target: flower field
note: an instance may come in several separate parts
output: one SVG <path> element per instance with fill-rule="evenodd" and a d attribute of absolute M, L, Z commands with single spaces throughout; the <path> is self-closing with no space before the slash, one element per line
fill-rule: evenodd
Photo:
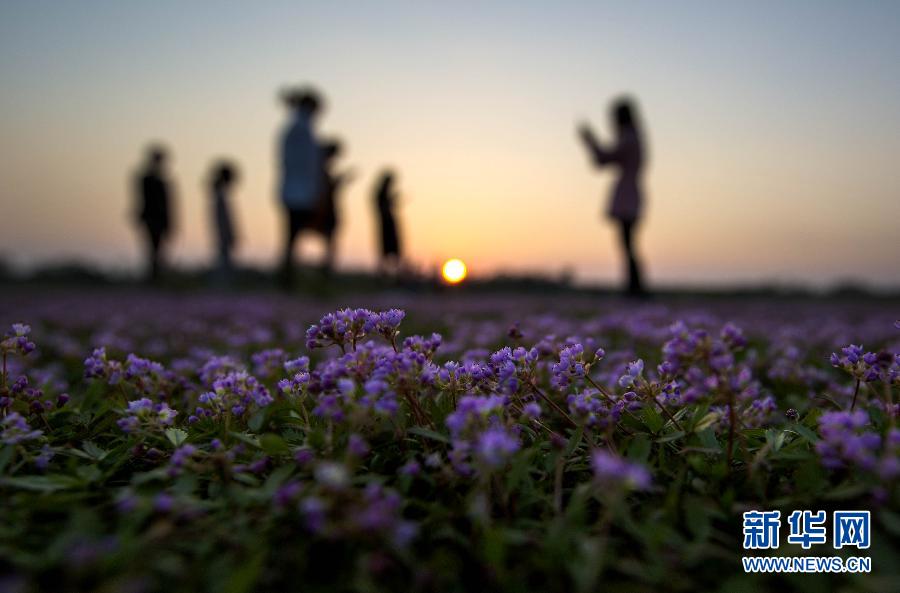
<path fill-rule="evenodd" d="M 3 369 L 0 381 L 0 588 L 15 591 L 619 591 L 900 590 L 900 429 L 896 425 L 900 392 L 900 331 L 897 302 L 873 299 L 861 301 L 720 299 L 628 303 L 612 299 L 403 294 L 327 302 L 269 295 L 141 294 L 123 290 L 44 293 L 23 289 L 0 297 Z M 743 511 L 868 509 L 872 511 L 871 574 L 746 575 L 741 568 Z M 859 555 L 860 550 L 806 549 L 783 541 L 772 554 Z"/>

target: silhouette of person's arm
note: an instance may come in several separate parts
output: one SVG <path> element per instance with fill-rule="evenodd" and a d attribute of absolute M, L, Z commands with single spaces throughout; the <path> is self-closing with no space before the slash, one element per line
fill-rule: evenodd
<path fill-rule="evenodd" d="M 601 167 L 611 162 L 615 162 L 619 159 L 618 150 L 606 150 L 600 143 L 595 134 L 588 124 L 581 124 L 578 130 L 580 136 L 596 166 Z"/>
<path fill-rule="evenodd" d="M 146 211 L 147 207 L 146 203 L 144 187 L 144 175 L 140 172 L 135 174 L 132 181 L 133 201 L 132 219 L 135 224 L 142 224 L 146 217 Z"/>
<path fill-rule="evenodd" d="M 226 202 L 224 221 L 226 228 L 226 232 L 229 239 L 229 243 L 230 247 L 234 248 L 241 242 L 241 238 L 235 218 L 234 203 L 230 200 Z"/>
<path fill-rule="evenodd" d="M 357 176 L 356 169 L 350 168 L 345 171 L 339 174 L 335 178 L 335 186 L 339 188 L 353 181 Z"/>

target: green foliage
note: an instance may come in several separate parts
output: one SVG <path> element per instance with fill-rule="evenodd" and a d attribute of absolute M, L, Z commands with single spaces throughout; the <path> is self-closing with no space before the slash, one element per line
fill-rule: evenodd
<path fill-rule="evenodd" d="M 313 415 L 311 403 L 285 397 L 250 413 L 243 424 L 206 420 L 126 434 L 116 425 L 130 396 L 101 382 L 76 381 L 68 406 L 42 414 L 44 435 L 39 443 L 0 446 L 0 494 L 4 502 L 0 533 L 0 568 L 28 590 L 65 591 L 165 590 L 170 591 L 576 591 L 813 590 L 878 591 L 900 590 L 897 564 L 900 523 L 897 483 L 854 468 L 824 469 L 815 448 L 821 407 L 810 403 L 796 420 L 779 419 L 763 427 L 737 426 L 731 435 L 719 401 L 701 400 L 674 410 L 648 404 L 626 415 L 609 432 L 566 423 L 561 416 L 519 426 L 523 447 L 499 470 L 460 477 L 448 461 L 454 442 L 445 424 L 459 394 L 438 390 L 419 400 L 428 424 L 415 424 L 405 414 L 395 419 L 353 418 L 354 428 Z M 741 512 L 753 508 L 781 509 L 785 515 L 795 509 L 873 509 L 873 575 L 781 578 L 741 574 Z M 294 483 L 333 496 L 335 514 L 354 507 L 361 492 L 373 484 L 389 487 L 402 495 L 402 517 L 419 525 L 410 545 L 399 545 L 386 535 L 344 530 L 322 535 L 306 525 L 298 497 L 279 499 Z M 650 470 L 653 484 L 646 490 L 617 488 L 597 482 L 591 470 L 591 454 L 606 449 Z M 346 470 L 347 485 L 320 487 L 317 472 L 331 464 Z M 785 382 L 766 385 L 781 402 L 794 402 L 797 385 Z M 882 434 L 893 422 L 876 406 L 867 407 Z M 350 435 L 363 436 L 370 451 L 358 455 L 349 448 Z M 201 451 L 176 468 L 172 456 L 188 447 Z M 35 464 L 44 444 L 54 456 L 43 469 Z M 800 555 L 800 547 L 783 545 L 780 553 Z M 411 461 L 420 469 L 405 471 Z M 257 461 L 260 471 L 246 469 Z M 274 378 L 266 386 L 276 392 Z"/>

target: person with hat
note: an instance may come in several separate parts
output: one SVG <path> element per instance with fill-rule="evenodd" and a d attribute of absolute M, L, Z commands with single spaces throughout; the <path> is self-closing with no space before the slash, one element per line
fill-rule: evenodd
<path fill-rule="evenodd" d="M 319 203 L 323 189 L 322 184 L 322 152 L 315 136 L 314 123 L 321 106 L 321 99 L 315 90 L 308 88 L 292 89 L 282 94 L 283 101 L 290 110 L 292 115 L 280 138 L 280 160 L 281 170 L 280 199 L 285 211 L 286 231 L 282 263 L 282 281 L 287 289 L 293 285 L 294 245 L 303 230 L 315 228 Z"/>

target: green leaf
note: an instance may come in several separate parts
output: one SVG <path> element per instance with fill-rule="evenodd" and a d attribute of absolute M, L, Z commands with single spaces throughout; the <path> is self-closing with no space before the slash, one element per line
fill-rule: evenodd
<path fill-rule="evenodd" d="M 819 436 L 809 428 L 799 423 L 794 423 L 786 430 L 795 433 L 802 437 L 806 440 L 812 443 L 816 443 L 820 440 Z"/>
<path fill-rule="evenodd" d="M 263 490 L 269 497 L 275 493 L 278 487 L 288 479 L 294 470 L 294 468 L 290 465 L 283 465 L 273 471 L 266 480 L 263 486 Z"/>
<path fill-rule="evenodd" d="M 421 427 L 411 427 L 406 431 L 410 434 L 423 437 L 443 443 L 448 444 L 450 443 L 449 439 L 445 436 L 435 431 Z"/>
<path fill-rule="evenodd" d="M 655 442 L 660 443 L 664 443 L 674 441 L 682 438 L 687 434 L 683 431 L 678 431 L 666 435 L 655 440 Z"/>
<path fill-rule="evenodd" d="M 481 537 L 481 551 L 485 561 L 491 566 L 502 568 L 505 564 L 506 548 L 502 531 L 497 528 L 490 527 L 484 531 Z"/>
<path fill-rule="evenodd" d="M 148 483 L 159 480 L 163 481 L 169 479 L 167 468 L 161 467 L 146 472 L 134 474 L 132 478 L 132 483 L 135 485 L 139 485 Z"/>
<path fill-rule="evenodd" d="M 721 447 L 712 428 L 706 428 L 696 433 L 701 442 L 704 447 L 721 452 Z"/>
<path fill-rule="evenodd" d="M 513 463 L 506 474 L 506 487 L 508 491 L 515 491 L 519 488 L 519 484 L 524 482 L 528 476 L 529 470 L 533 467 L 532 460 L 533 455 L 531 450 L 528 450 L 516 456 Z"/>
<path fill-rule="evenodd" d="M 0 478 L 0 485 L 26 490 L 42 492 L 53 492 L 73 488 L 78 486 L 82 483 L 73 477 L 61 475 L 51 475 L 39 476 L 20 476 Z"/>
<path fill-rule="evenodd" d="M 277 455 L 286 453 L 290 450 L 288 445 L 282 437 L 273 433 L 267 433 L 260 436 L 260 445 L 265 452 L 271 455 Z"/>
<path fill-rule="evenodd" d="M 185 442 L 188 436 L 187 432 L 181 429 L 175 428 L 170 428 L 165 430 L 165 434 L 169 441 L 176 447 L 180 446 L 184 442 Z"/>
<path fill-rule="evenodd" d="M 817 496 L 827 485 L 827 481 L 821 466 L 816 462 L 800 463 L 793 475 L 793 479 L 798 491 L 813 494 Z"/>
<path fill-rule="evenodd" d="M 575 431 L 571 434 L 564 455 L 564 459 L 569 459 L 581 442 L 584 430 L 583 426 L 579 425 Z"/>
<path fill-rule="evenodd" d="M 651 451 L 652 444 L 648 438 L 644 435 L 636 435 L 632 440 L 627 450 L 627 457 L 631 460 L 643 463 L 646 463 Z"/>
<path fill-rule="evenodd" d="M 592 486 L 585 483 L 578 486 L 574 489 L 564 512 L 567 523 L 574 525 L 579 525 L 584 524 L 587 510 L 587 504 L 590 494 Z"/>
<path fill-rule="evenodd" d="M 15 453 L 15 446 L 4 446 L 0 448 L 0 472 L 2 472 L 12 459 Z"/>
<path fill-rule="evenodd" d="M 264 423 L 266 416 L 266 409 L 260 409 L 249 418 L 248 423 L 248 427 L 254 432 L 258 432 L 262 427 Z"/>
<path fill-rule="evenodd" d="M 97 461 L 101 461 L 108 455 L 108 451 L 101 448 L 95 444 L 91 441 L 85 441 L 82 445 L 82 450 L 92 459 Z"/>
<path fill-rule="evenodd" d="M 686 500 L 684 505 L 685 519 L 688 529 L 693 533 L 697 540 L 703 542 L 709 537 L 711 530 L 711 524 L 709 515 L 701 500 L 695 497 L 691 497 Z"/>
<path fill-rule="evenodd" d="M 102 473 L 96 465 L 81 465 L 76 470 L 76 474 L 86 483 L 90 483 L 98 481 L 102 477 Z"/>
<path fill-rule="evenodd" d="M 641 417 L 647 427 L 651 432 L 656 433 L 661 430 L 665 423 L 662 417 L 655 407 L 650 405 L 645 405 L 641 413 Z"/>
<path fill-rule="evenodd" d="M 261 445 L 259 439 L 253 435 L 247 434 L 246 433 L 230 432 L 229 434 L 233 437 L 255 448 L 261 448 Z"/>
<path fill-rule="evenodd" d="M 708 402 L 695 406 L 691 409 L 692 415 L 689 432 L 694 432 L 703 428 L 698 426 L 702 420 L 706 417 L 710 406 L 710 402 Z M 684 408 L 683 410 L 688 410 L 688 408 Z"/>
<path fill-rule="evenodd" d="M 235 473 L 232 477 L 235 481 L 240 482 L 253 487 L 258 487 L 260 484 L 260 480 L 253 476 L 246 473 Z"/>
<path fill-rule="evenodd" d="M 235 570 L 230 573 L 225 591 L 225 593 L 247 593 L 255 590 L 266 556 L 266 550 L 263 549 L 253 555 L 249 560 L 241 562 L 235 563 Z"/>
<path fill-rule="evenodd" d="M 785 432 L 775 429 L 766 429 L 765 436 L 767 444 L 776 452 L 780 450 L 785 440 Z"/>
<path fill-rule="evenodd" d="M 716 412 L 709 412 L 694 425 L 694 430 L 698 432 L 710 427 L 720 418 L 720 414 Z"/>
<path fill-rule="evenodd" d="M 821 494 L 822 498 L 829 500 L 846 500 L 856 498 L 865 493 L 868 489 L 867 485 L 861 484 L 846 483 Z"/>

